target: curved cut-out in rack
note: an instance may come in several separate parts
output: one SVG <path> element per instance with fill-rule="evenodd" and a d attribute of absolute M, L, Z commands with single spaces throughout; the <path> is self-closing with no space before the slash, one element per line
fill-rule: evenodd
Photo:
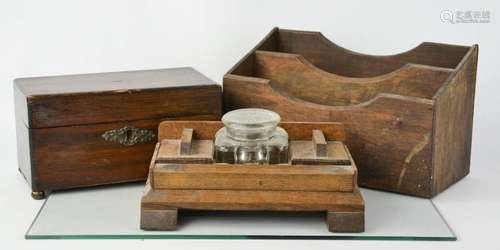
<path fill-rule="evenodd" d="M 346 127 L 346 141 L 358 164 L 360 185 L 368 187 L 431 198 L 468 174 L 470 165 L 470 154 L 478 46 L 460 46 L 425 42 L 406 52 L 394 55 L 380 56 L 367 55 L 350 51 L 335 44 L 318 32 L 295 31 L 275 28 L 224 76 L 223 90 L 225 111 L 242 108 L 264 108 L 278 112 L 284 121 L 342 122 Z"/>
<path fill-rule="evenodd" d="M 357 184 L 357 168 L 347 148 L 342 142 L 345 138 L 344 126 L 339 123 L 306 123 L 286 122 L 279 124 L 289 135 L 289 158 L 286 164 L 239 164 L 217 163 L 214 157 L 214 139 L 216 131 L 224 126 L 221 122 L 199 121 L 164 121 L 159 125 L 158 142 L 151 163 L 148 179 L 141 202 L 141 228 L 147 230 L 176 230 L 179 210 L 266 211 L 297 211 L 306 212 L 317 211 L 326 212 L 326 220 L 329 230 L 333 232 L 364 232 L 364 201 Z"/>
<path fill-rule="evenodd" d="M 417 64 L 406 64 L 402 67 L 389 73 L 379 76 L 364 78 L 346 77 L 327 72 L 313 65 L 301 55 L 263 51 L 256 51 L 256 69 L 259 76 L 268 79 L 273 79 L 271 85 L 280 91 L 292 96 L 299 96 L 303 100 L 319 104 L 335 106 L 352 105 L 369 101 L 381 93 L 387 93 L 424 98 L 431 98 L 452 71 L 451 69 L 431 67 Z M 309 91 L 312 89 L 317 89 L 322 91 Z M 301 84 L 305 82 L 309 84 Z"/>

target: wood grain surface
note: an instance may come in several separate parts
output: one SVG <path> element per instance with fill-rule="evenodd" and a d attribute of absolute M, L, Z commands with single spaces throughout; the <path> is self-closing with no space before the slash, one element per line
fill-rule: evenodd
<path fill-rule="evenodd" d="M 310 149 L 304 151 L 312 156 L 311 161 L 315 160 L 316 154 L 314 148 L 319 142 L 327 145 L 325 156 L 316 157 L 321 159 L 339 155 L 338 148 L 344 148 L 343 155 L 348 157 L 350 165 L 323 165 L 318 161 L 309 165 L 279 164 L 196 164 L 181 161 L 191 156 L 181 154 L 180 148 L 188 132 L 192 144 L 213 140 L 216 131 L 222 127 L 222 123 L 206 121 L 164 121 L 159 126 L 159 139 L 150 166 L 148 179 L 141 201 L 141 228 L 147 230 L 176 230 L 179 210 L 260 211 L 326 211 L 328 229 L 333 232 L 364 232 L 364 202 L 357 185 L 357 171 L 356 166 L 346 147 L 342 143 L 327 141 L 328 138 L 345 139 L 343 125 L 338 123 L 309 123 L 297 122 L 280 124 L 288 133 L 291 139 L 295 138 L 309 143 Z M 178 158 L 179 162 L 163 164 L 165 156 Z M 334 146 L 336 150 L 330 150 L 329 143 Z M 291 145 L 300 149 L 301 145 Z M 196 149 L 191 154 L 199 153 Z M 327 133 L 321 132 L 323 127 Z M 171 145 L 177 145 L 175 150 Z"/>
<path fill-rule="evenodd" d="M 408 64 L 394 71 L 380 76 L 364 78 L 347 77 L 333 74 L 322 70 L 307 61 L 302 55 L 262 51 L 256 51 L 256 69 L 255 76 L 266 79 L 272 79 L 274 87 L 293 96 L 300 96 L 301 99 L 315 103 L 334 106 L 359 104 L 371 100 L 380 93 L 388 93 L 430 99 L 449 76 L 452 71 L 451 69 L 415 64 Z M 322 91 L 309 91 L 314 89 Z"/>
<path fill-rule="evenodd" d="M 470 170 L 471 148 L 474 106 L 476 71 L 477 73 L 478 46 L 473 46 L 467 57 L 457 68 L 456 72 L 437 94 L 434 98 L 436 101 L 436 106 L 434 115 L 433 144 L 433 158 L 434 166 L 432 175 L 433 177 L 433 194 L 438 194 L 454 183 L 466 176 Z"/>
<path fill-rule="evenodd" d="M 60 76 L 27 78 L 15 79 L 15 86 L 20 105 L 16 105 L 16 112 L 22 114 L 19 118 L 30 128 L 39 128 L 65 126 L 145 119 L 194 115 L 211 115 L 218 114 L 221 109 L 221 86 L 191 68 L 136 71 Z"/>
<path fill-rule="evenodd" d="M 154 184 L 153 189 L 219 189 L 244 190 L 272 190 L 295 191 L 333 191 L 352 192 L 354 187 L 355 169 L 353 166 L 322 165 L 270 165 L 266 166 L 258 165 L 224 164 L 157 164 L 153 172 Z"/>
<path fill-rule="evenodd" d="M 118 143 L 104 140 L 101 135 L 106 131 L 129 126 L 152 131 L 156 130 L 160 122 L 166 120 L 164 118 L 149 120 L 142 120 L 130 122 L 121 122 L 90 125 L 37 129 L 30 129 L 31 137 L 31 163 L 32 189 L 41 191 L 63 189 L 75 187 L 143 180 L 147 177 L 147 167 L 155 145 L 155 140 L 130 146 L 125 146 Z M 185 116 L 178 119 L 218 119 L 218 116 Z"/>
<path fill-rule="evenodd" d="M 292 164 L 324 164 L 347 165 L 351 165 L 352 163 L 351 158 L 348 154 L 347 149 L 342 141 L 325 141 L 324 148 L 324 154 L 320 155 L 317 154 L 316 144 L 312 141 L 290 141 L 289 145 L 291 160 L 290 158 Z"/>
<path fill-rule="evenodd" d="M 224 126 L 221 121 L 201 121 L 197 120 L 187 121 L 174 121 L 171 120 L 160 123 L 158 130 L 158 140 L 160 141 L 166 139 L 180 139 L 185 128 L 193 128 L 193 138 L 199 140 L 214 140 L 217 131 Z M 342 141 L 346 138 L 344 126 L 343 124 L 336 122 L 281 122 L 278 126 L 282 127 L 288 134 L 289 140 L 312 140 L 312 130 L 321 130 L 327 140 L 335 140 Z"/>
<path fill-rule="evenodd" d="M 147 168 L 157 137 L 157 127 L 161 121 L 174 119 L 191 120 L 195 119 L 208 120 L 220 120 L 222 106 L 220 85 L 191 68 L 166 69 L 118 72 L 26 78 L 15 79 L 14 90 L 19 168 L 32 188 L 33 192 L 38 192 L 77 187 L 143 180 L 146 178 Z M 143 138 L 136 141 L 123 143 L 127 138 L 137 136 L 135 129 L 149 135 L 148 141 Z M 125 133 L 119 138 L 118 133 Z"/>
<path fill-rule="evenodd" d="M 349 148 L 359 168 L 359 181 L 361 186 L 376 188 L 421 196 L 429 196 L 431 187 L 430 179 L 431 163 L 431 147 L 430 138 L 432 129 L 433 109 L 433 101 L 425 99 L 404 97 L 387 94 L 381 94 L 373 100 L 367 103 L 351 107 L 334 107 L 306 102 L 277 91 L 266 81 L 246 81 L 240 77 L 226 76 L 224 84 L 225 108 L 232 109 L 251 107 L 257 107 L 269 109 L 278 112 L 284 121 L 340 121 L 345 125 L 346 131 L 345 143 Z M 410 167 L 406 167 L 405 181 L 399 184 L 400 175 L 408 155 L 411 155 Z"/>
<path fill-rule="evenodd" d="M 281 115 L 283 121 L 310 121 L 319 122 L 334 121 L 344 123 L 346 130 L 346 143 L 358 164 L 360 186 L 425 197 L 432 197 L 469 173 L 470 151 L 477 57 L 477 46 L 462 46 L 432 43 L 424 43 L 406 52 L 389 56 L 372 56 L 349 51 L 327 40 L 321 33 L 315 32 L 284 30 L 275 28 L 251 51 L 240 60 L 224 77 L 224 107 L 226 111 L 242 108 L 263 108 L 275 111 Z"/>
<path fill-rule="evenodd" d="M 189 154 L 183 154 L 181 149 L 182 147 L 182 140 L 172 140 L 164 139 L 160 142 L 160 146 L 156 162 L 161 163 L 213 163 L 214 161 L 213 157 L 214 153 L 214 145 L 212 140 L 195 140 L 190 143 L 191 144 Z"/>
<path fill-rule="evenodd" d="M 244 190 L 193 190 L 171 189 L 147 189 L 145 194 L 142 199 L 142 208 L 153 209 L 176 209 L 213 210 L 225 210 L 232 211 L 236 210 L 253 211 L 265 210 L 269 211 L 273 210 L 280 211 L 364 211 L 364 202 L 358 189 L 353 192 L 324 192 L 302 191 L 266 191 Z"/>

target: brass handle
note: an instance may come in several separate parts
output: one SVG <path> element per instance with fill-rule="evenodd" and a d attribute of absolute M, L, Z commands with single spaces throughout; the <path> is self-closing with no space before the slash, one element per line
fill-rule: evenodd
<path fill-rule="evenodd" d="M 106 141 L 119 143 L 125 146 L 132 146 L 138 143 L 148 142 L 153 140 L 155 137 L 155 133 L 149 130 L 141 129 L 131 126 L 126 126 L 121 128 L 107 131 L 100 136 Z"/>

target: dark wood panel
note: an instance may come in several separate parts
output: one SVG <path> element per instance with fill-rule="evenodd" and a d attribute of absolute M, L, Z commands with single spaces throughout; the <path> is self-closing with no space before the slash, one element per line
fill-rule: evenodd
<path fill-rule="evenodd" d="M 451 68 L 455 68 L 460 62 L 467 52 L 470 47 L 445 44 L 425 42 L 412 49 L 405 52 L 393 55 L 383 56 L 377 56 L 358 53 L 348 50 L 334 43 L 324 36 L 319 32 L 300 31 L 279 29 L 279 51 L 290 53 L 299 54 L 323 70 L 340 75 L 352 77 L 371 77 L 389 73 L 402 67 L 408 63 L 420 64 L 438 67 Z"/>
<path fill-rule="evenodd" d="M 253 77 L 255 74 L 255 51 L 260 50 L 281 52 L 299 54 L 303 56 L 310 62 L 322 70 L 344 76 L 351 77 L 372 77 L 382 75 L 396 70 L 409 63 L 426 65 L 438 67 L 454 69 L 460 62 L 468 51 L 470 47 L 464 46 L 426 42 L 422 43 L 414 48 L 399 54 L 384 56 L 377 56 L 358 53 L 344 48 L 335 44 L 318 32 L 303 31 L 274 28 L 248 53 L 233 67 L 227 73 Z"/>
<path fill-rule="evenodd" d="M 144 119 L 151 119 L 169 116 L 173 117 L 199 114 L 216 115 L 221 111 L 221 87 L 216 84 L 204 86 L 171 88 L 107 92 L 99 94 L 91 93 L 83 93 L 63 95 L 41 96 L 32 96 L 28 98 L 29 119 L 27 124 L 31 128 L 37 128 L 89 124 Z"/>
<path fill-rule="evenodd" d="M 37 129 L 30 129 L 32 137 L 32 159 L 33 163 L 31 171 L 33 178 L 33 189 L 37 191 L 61 189 L 84 186 L 88 186 L 139 180 L 143 180 L 147 177 L 149 163 L 156 143 L 156 138 L 149 142 L 141 143 L 131 146 L 127 146 L 114 142 L 104 140 L 101 135 L 107 131 L 121 128 L 127 126 L 150 130 L 156 134 L 158 125 L 164 118 L 157 119 L 87 125 Z M 197 119 L 206 120 L 220 119 L 220 116 L 210 115 L 176 117 L 185 120 Z"/>
<path fill-rule="evenodd" d="M 176 68 L 111 72 L 83 74 L 20 78 L 13 80 L 20 89 L 25 96 L 58 95 L 77 93 L 91 93 L 98 94 L 104 92 L 117 92 L 131 90 L 139 90 L 196 86 L 205 85 L 214 85 L 216 83 L 191 67 Z"/>
<path fill-rule="evenodd" d="M 433 156 L 434 167 L 433 176 L 434 187 L 431 193 L 436 194 L 442 191 L 468 174 L 470 169 L 470 164 L 474 102 L 478 52 L 478 47 L 474 46 L 465 59 L 462 64 L 458 67 L 457 72 L 436 96 L 436 103 L 434 135 L 433 141 L 434 145 Z"/>

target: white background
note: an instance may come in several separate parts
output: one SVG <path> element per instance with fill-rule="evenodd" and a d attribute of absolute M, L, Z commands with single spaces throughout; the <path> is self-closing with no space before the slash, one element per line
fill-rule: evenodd
<path fill-rule="evenodd" d="M 45 249 L 134 248 L 203 249 L 236 248 L 245 249 L 266 248 L 278 249 L 303 248 L 316 249 L 369 248 L 402 249 L 438 248 L 455 249 L 482 248 L 499 249 L 500 211 L 499 120 L 500 68 L 499 5 L 493 1 L 272 1 L 185 1 L 131 1 L 125 0 L 101 1 L 33 1 L 15 0 L 0 2 L 0 154 L 0 249 L 40 248 Z M 349 49 L 369 54 L 395 54 L 412 48 L 424 41 L 429 41 L 468 45 L 478 43 L 480 48 L 475 109 L 471 175 L 435 198 L 435 202 L 459 238 L 458 242 L 331 241 L 250 241 L 186 240 L 66 241 L 25 241 L 23 235 L 43 202 L 30 199 L 28 186 L 17 171 L 12 80 L 19 77 L 175 67 L 191 65 L 217 82 L 221 82 L 223 74 L 271 30 L 275 25 L 284 28 L 321 31 L 334 42 Z M 442 22 L 440 16 L 441 10 L 464 11 L 486 10 L 490 12 L 491 20 L 490 24 L 451 24 Z"/>

